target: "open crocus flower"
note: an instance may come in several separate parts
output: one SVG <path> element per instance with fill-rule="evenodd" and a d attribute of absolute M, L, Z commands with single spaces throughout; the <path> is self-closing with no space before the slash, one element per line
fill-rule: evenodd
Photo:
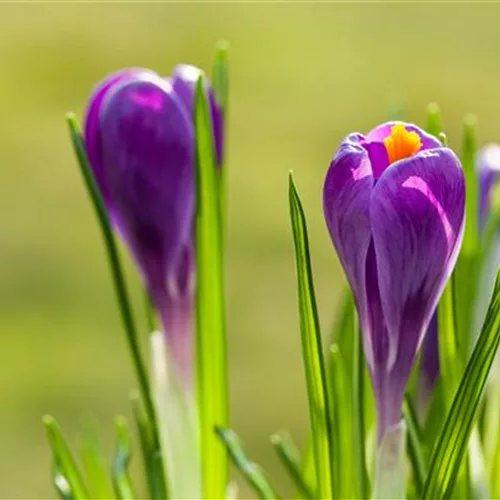
<path fill-rule="evenodd" d="M 194 153 L 194 133 L 192 117 L 195 84 L 201 71 L 196 68 L 183 66 L 170 78 L 163 78 L 151 71 L 143 69 L 126 69 L 110 76 L 98 85 L 90 99 L 86 115 L 84 137 L 89 159 L 113 226 L 118 230 L 134 256 L 162 322 L 171 355 L 186 383 L 190 384 L 192 359 L 192 318 L 194 283 Z M 210 91 L 213 123 L 219 124 L 214 139 L 222 151 L 220 113 Z"/>
<path fill-rule="evenodd" d="M 360 320 L 364 350 L 376 398 L 379 443 L 388 429 L 400 423 L 402 403 L 406 386 L 416 355 L 446 282 L 455 264 L 461 243 L 465 216 L 465 181 L 460 162 L 452 151 L 414 125 L 394 122 L 380 125 L 366 135 L 352 134 L 344 139 L 327 172 L 324 188 L 324 209 L 327 226 L 354 295 Z"/>

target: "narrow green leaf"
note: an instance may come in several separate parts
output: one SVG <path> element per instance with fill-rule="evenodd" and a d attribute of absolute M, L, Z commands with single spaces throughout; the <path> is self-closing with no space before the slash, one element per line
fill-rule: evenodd
<path fill-rule="evenodd" d="M 498 274 L 494 292 L 482 330 L 467 366 L 455 396 L 442 431 L 434 448 L 422 498 L 429 499 L 449 498 L 452 491 L 462 463 L 467 451 L 469 438 L 473 428 L 474 420 L 480 406 L 480 401 L 483 390 L 500 341 L 500 278 Z"/>
<path fill-rule="evenodd" d="M 342 355 L 349 387 L 352 387 L 353 346 L 352 337 L 353 328 L 352 324 L 354 320 L 355 308 L 352 294 L 348 286 L 344 285 L 340 301 L 331 332 L 331 337 L 330 344 L 337 344 Z M 312 447 L 312 440 L 309 438 L 304 457 L 302 467 L 302 474 L 306 482 L 310 485 L 314 492 L 316 488 L 316 476 L 314 468 L 314 457 Z M 327 376 L 331 381 L 332 375 L 332 358 L 330 355 L 327 360 Z"/>
<path fill-rule="evenodd" d="M 125 418 L 121 416 L 115 420 L 117 438 L 117 442 L 112 475 L 113 483 L 117 497 L 121 500 L 127 500 L 136 498 L 129 471 L 129 465 L 131 458 L 131 441 L 127 423 Z"/>
<path fill-rule="evenodd" d="M 428 133 L 438 138 L 440 133 L 442 132 L 442 124 L 441 111 L 439 106 L 436 102 L 431 102 L 427 107 L 427 120 L 426 129 Z"/>
<path fill-rule="evenodd" d="M 354 312 L 353 332 L 354 350 L 353 375 L 352 377 L 353 389 L 353 405 L 354 449 L 355 467 L 357 482 L 357 498 L 368 499 L 370 495 L 370 487 L 366 465 L 366 452 L 365 403 L 365 376 L 364 372 L 365 368 L 361 338 L 359 330 L 358 318 L 356 312 Z"/>
<path fill-rule="evenodd" d="M 417 496 L 420 499 L 427 472 L 424 458 L 423 439 L 417 415 L 410 398 L 407 393 L 405 399 L 403 409 L 404 416 L 407 426 L 407 447 L 408 453 L 412 466 L 412 470 Z"/>
<path fill-rule="evenodd" d="M 234 464 L 261 499 L 271 500 L 278 499 L 277 495 L 265 476 L 263 470 L 254 462 L 250 461 L 237 435 L 230 429 L 216 428 L 216 432 L 225 445 Z"/>
<path fill-rule="evenodd" d="M 199 434 L 201 454 L 202 480 L 203 498 L 223 498 L 227 487 L 229 474 L 229 464 L 227 452 L 215 435 L 214 430 L 215 426 L 228 427 L 228 409 L 227 353 L 225 331 L 225 313 L 219 192 L 217 181 L 216 165 L 209 109 L 202 76 L 197 83 L 195 105 L 196 161 L 196 262 L 197 278 L 196 301 L 196 332 L 197 394 L 199 418 Z"/>
<path fill-rule="evenodd" d="M 70 135 L 82 177 L 95 212 L 103 238 L 110 268 L 112 274 L 114 286 L 128 345 L 130 350 L 142 397 L 145 403 L 148 416 L 155 434 L 155 441 L 158 442 L 156 431 L 155 416 L 148 383 L 148 376 L 139 348 L 137 331 L 132 312 L 131 304 L 114 236 L 103 200 L 91 169 L 81 134 L 76 120 L 73 114 L 68 114 L 67 119 Z"/>
<path fill-rule="evenodd" d="M 226 118 L 228 106 L 229 84 L 229 72 L 228 68 L 229 44 L 225 41 L 219 41 L 216 46 L 216 52 L 213 64 L 212 73 L 212 86 L 216 99 L 222 110 L 223 117 Z"/>
<path fill-rule="evenodd" d="M 331 396 L 333 428 L 333 436 L 332 440 L 333 450 L 333 473 L 338 479 L 335 483 L 337 486 L 337 491 L 333 498 L 353 498 L 356 493 L 352 490 L 355 483 L 355 458 L 354 449 L 352 445 L 354 438 L 352 424 L 352 393 L 351 386 L 352 380 L 347 377 L 342 355 L 337 345 L 333 344 L 330 349 L 331 369 Z"/>
<path fill-rule="evenodd" d="M 97 423 L 90 421 L 85 424 L 83 434 L 80 440 L 80 454 L 84 470 L 89 486 L 89 488 L 93 498 L 105 498 L 109 499 L 113 498 L 113 492 L 109 477 L 109 471 L 105 459 L 101 441 L 98 434 Z"/>
<path fill-rule="evenodd" d="M 289 197 L 291 218 L 296 259 L 300 321 L 303 358 L 307 385 L 315 467 L 317 478 L 317 495 L 323 499 L 331 498 L 334 487 L 332 475 L 332 425 L 330 414 L 329 394 L 322 351 L 321 338 L 313 281 L 305 217 L 299 197 L 290 174 L 289 183 Z"/>
<path fill-rule="evenodd" d="M 225 219 L 227 210 L 226 180 L 227 178 L 227 146 L 228 118 L 229 74 L 229 44 L 225 41 L 219 41 L 216 46 L 216 51 L 213 63 L 212 72 L 212 86 L 216 100 L 220 107 L 222 118 L 222 136 L 223 138 L 221 160 L 216 176 L 219 192 L 219 200 L 221 221 L 220 224 L 221 238 L 224 242 Z"/>
<path fill-rule="evenodd" d="M 443 395 L 445 399 L 445 404 L 448 409 L 453 399 L 457 387 L 460 381 L 462 370 L 460 359 L 457 335 L 455 325 L 456 325 L 453 296 L 454 290 L 454 279 L 451 279 L 446 286 L 438 306 L 438 320 L 439 330 L 438 334 L 439 344 L 439 359 L 440 375 L 442 382 Z"/>
<path fill-rule="evenodd" d="M 288 434 L 273 434 L 271 437 L 271 442 L 285 468 L 288 472 L 293 480 L 296 487 L 299 491 L 303 498 L 310 499 L 314 499 L 314 490 L 306 481 L 301 471 L 302 467 L 300 453 Z"/>
<path fill-rule="evenodd" d="M 463 238 L 462 251 L 463 254 L 474 254 L 477 250 L 479 240 L 478 215 L 479 204 L 478 203 L 479 198 L 477 177 L 475 165 L 475 159 L 477 147 L 477 140 L 476 135 L 477 121 L 474 115 L 468 115 L 464 121 L 464 133 L 462 155 L 462 163 L 464 170 L 466 182 L 466 191 L 467 195 L 466 204 L 466 225 Z"/>
<path fill-rule="evenodd" d="M 142 458 L 148 486 L 149 495 L 152 500 L 156 500 L 169 498 L 166 488 L 166 484 L 162 459 L 159 449 L 155 446 L 154 439 L 139 393 L 134 390 L 130 396 L 134 417 L 138 432 Z"/>
<path fill-rule="evenodd" d="M 64 474 L 62 469 L 58 461 L 54 459 L 53 463 L 52 472 L 53 483 L 56 490 L 61 500 L 74 500 L 75 498 L 71 489 L 71 487 L 67 479 Z"/>
<path fill-rule="evenodd" d="M 53 417 L 48 415 L 43 418 L 44 424 L 48 441 L 51 448 L 54 460 L 54 482 L 59 493 L 68 494 L 76 500 L 85 499 L 89 499 L 90 496 L 82 475 L 78 468 L 77 464 L 64 438 L 58 425 Z"/>

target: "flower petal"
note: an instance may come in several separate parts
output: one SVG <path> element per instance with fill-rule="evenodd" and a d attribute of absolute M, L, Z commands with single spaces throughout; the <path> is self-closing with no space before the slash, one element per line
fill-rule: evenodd
<path fill-rule="evenodd" d="M 401 377 L 407 376 L 405 366 L 411 365 L 439 298 L 455 264 L 462 238 L 465 216 L 465 179 L 459 160 L 453 152 L 445 147 L 421 152 L 410 158 L 396 162 L 384 172 L 373 189 L 371 203 L 371 225 L 377 262 L 377 270 L 381 301 L 389 336 L 388 370 L 401 371 Z"/>
<path fill-rule="evenodd" d="M 138 68 L 127 68 L 108 75 L 103 81 L 99 83 L 93 91 L 89 101 L 89 105 L 87 109 L 84 124 L 84 132 L 85 144 L 88 158 L 93 170 L 94 175 L 101 191 L 101 194 L 110 211 L 113 212 L 107 184 L 102 163 L 102 155 L 100 143 L 100 113 L 103 102 L 105 98 L 114 87 L 124 81 L 136 77 L 140 79 L 141 75 L 156 74 L 149 70 Z"/>
<path fill-rule="evenodd" d="M 354 134 L 347 137 L 342 143 L 328 170 L 324 184 L 323 203 L 325 218 L 331 237 L 355 297 L 357 305 L 363 332 L 368 332 L 368 309 L 366 293 L 366 261 L 371 239 L 370 216 L 370 199 L 374 181 L 367 151 L 361 146 L 362 136 Z M 370 335 L 364 335 L 365 355 L 369 365 L 373 366 L 373 356 Z"/>
<path fill-rule="evenodd" d="M 194 101 L 194 95 L 196 84 L 202 72 L 199 68 L 191 65 L 183 64 L 175 66 L 171 81 L 174 90 L 178 95 L 186 107 L 190 117 L 193 115 Z M 216 156 L 218 165 L 222 165 L 223 145 L 224 138 L 223 135 L 223 118 L 221 109 L 215 97 L 213 90 L 207 82 L 207 92 L 211 113 L 213 131 Z"/>
<path fill-rule="evenodd" d="M 148 282 L 152 295 L 163 292 L 173 285 L 171 281 L 176 278 L 182 250 L 190 239 L 194 204 L 194 169 L 193 165 L 194 145 L 193 128 L 184 108 L 169 82 L 153 74 L 145 74 L 114 87 L 112 92 L 107 95 L 100 112 L 100 142 L 105 178 L 109 187 L 109 195 L 119 217 L 119 228 L 132 250 Z"/>

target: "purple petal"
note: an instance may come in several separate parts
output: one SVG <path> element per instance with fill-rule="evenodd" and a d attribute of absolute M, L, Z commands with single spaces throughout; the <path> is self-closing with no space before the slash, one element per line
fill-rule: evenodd
<path fill-rule="evenodd" d="M 387 122 L 376 127 L 369 132 L 366 136 L 366 142 L 382 142 L 391 135 L 392 126 L 402 123 L 408 131 L 417 133 L 421 139 L 422 145 L 421 151 L 428 149 L 439 148 L 443 147 L 440 141 L 433 136 L 425 132 L 416 125 L 397 121 L 390 122 Z"/>
<path fill-rule="evenodd" d="M 408 159 L 399 161 L 385 171 L 373 190 L 371 205 L 371 224 L 377 262 L 377 271 L 381 302 L 389 336 L 389 348 L 387 369 L 402 378 L 407 377 L 419 345 L 447 280 L 455 264 L 462 238 L 464 224 L 465 182 L 460 162 L 452 151 L 446 148 L 421 152 Z"/>
<path fill-rule="evenodd" d="M 172 86 L 186 107 L 190 117 L 193 115 L 194 101 L 194 95 L 197 81 L 202 73 L 200 69 L 194 66 L 185 64 L 176 66 L 172 75 Z M 214 95 L 212 88 L 207 84 L 207 91 L 211 113 L 213 131 L 217 164 L 221 167 L 223 159 L 223 147 L 224 143 L 223 130 L 223 118 L 221 109 Z"/>
<path fill-rule="evenodd" d="M 334 158 L 327 173 L 324 185 L 323 200 L 324 213 L 329 232 L 355 297 L 363 333 L 368 331 L 368 307 L 365 287 L 366 275 L 366 261 L 371 239 L 370 216 L 370 199 L 374 181 L 368 154 L 360 144 L 362 136 L 353 134 L 347 137 L 342 143 L 338 152 Z M 373 367 L 373 358 L 370 335 L 364 335 L 365 355 L 369 365 Z"/>
<path fill-rule="evenodd" d="M 151 295 L 157 303 L 163 300 L 157 296 L 167 293 L 175 293 L 177 275 L 183 248 L 190 242 L 194 203 L 194 173 L 193 158 L 194 140 L 192 126 L 184 108 L 169 83 L 155 74 L 146 74 L 127 80 L 116 86 L 106 97 L 100 112 L 100 144 L 105 177 L 117 216 L 119 229 L 131 248 L 149 286 Z"/>
<path fill-rule="evenodd" d="M 110 91 L 117 85 L 126 80 L 130 79 L 139 78 L 143 75 L 155 75 L 152 71 L 146 69 L 136 68 L 128 68 L 116 72 L 109 75 L 95 87 L 90 98 L 84 122 L 84 136 L 86 149 L 89 161 L 92 167 L 95 178 L 98 184 L 105 202 L 109 210 L 113 212 L 109 195 L 109 190 L 104 172 L 104 168 L 102 164 L 102 155 L 100 143 L 100 113 L 103 101 Z"/>

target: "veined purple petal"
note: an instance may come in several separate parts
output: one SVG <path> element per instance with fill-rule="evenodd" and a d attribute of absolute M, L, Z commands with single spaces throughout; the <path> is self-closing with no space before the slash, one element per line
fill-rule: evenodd
<path fill-rule="evenodd" d="M 89 161 L 92 167 L 95 178 L 105 202 L 112 218 L 114 212 L 109 194 L 109 189 L 104 171 L 100 141 L 101 126 L 100 121 L 100 112 L 104 99 L 115 86 L 128 79 L 141 78 L 141 75 L 155 75 L 152 71 L 140 68 L 127 68 L 108 75 L 103 81 L 96 86 L 91 95 L 84 122 L 84 136 L 86 149 Z"/>
<path fill-rule="evenodd" d="M 194 101 L 194 96 L 196 84 L 202 72 L 199 68 L 191 65 L 182 64 L 177 66 L 174 70 L 171 80 L 174 90 L 182 100 L 190 116 L 193 117 Z M 223 156 L 224 139 L 223 132 L 224 132 L 222 112 L 211 87 L 207 81 L 207 92 L 211 113 L 213 131 L 216 156 L 218 165 L 222 166 Z"/>
<path fill-rule="evenodd" d="M 363 333 L 368 331 L 368 307 L 365 283 L 366 279 L 366 261 L 371 239 L 370 216 L 370 199 L 374 181 L 367 151 L 361 146 L 362 136 L 353 133 L 343 141 L 338 152 L 334 158 L 327 173 L 324 185 L 323 198 L 324 215 L 331 237 L 355 297 Z M 373 358 L 370 334 L 363 336 L 366 357 L 369 365 L 373 366 Z"/>
<path fill-rule="evenodd" d="M 179 263 L 183 249 L 190 242 L 194 203 L 194 171 L 193 160 L 194 140 L 192 126 L 184 107 L 168 82 L 154 74 L 144 74 L 122 82 L 114 87 L 106 96 L 100 110 L 100 136 L 101 160 L 110 196 L 118 218 L 118 227 L 131 249 L 144 275 L 152 296 L 156 302 L 163 302 L 161 296 L 175 289 Z"/>
<path fill-rule="evenodd" d="M 439 298 L 455 264 L 463 235 L 465 198 L 465 179 L 459 160 L 447 147 L 422 152 L 408 159 L 398 161 L 385 171 L 374 188 L 371 201 L 371 225 L 377 263 L 377 272 L 382 308 L 388 332 L 389 344 L 387 371 L 394 371 L 407 381 L 414 358 Z"/>

